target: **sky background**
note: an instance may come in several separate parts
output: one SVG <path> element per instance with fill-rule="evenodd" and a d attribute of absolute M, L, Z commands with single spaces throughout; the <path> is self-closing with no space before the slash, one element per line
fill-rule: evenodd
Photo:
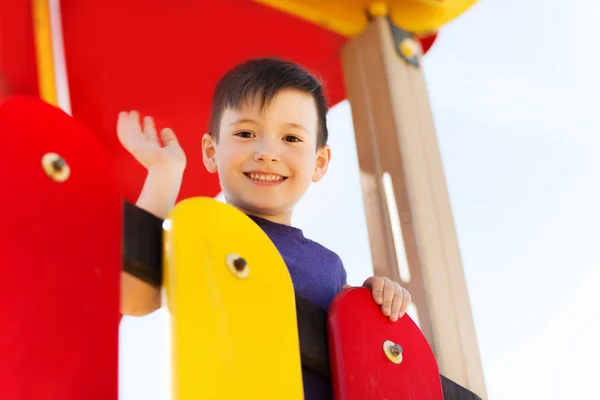
<path fill-rule="evenodd" d="M 600 355 L 600 302 L 597 295 L 600 284 L 600 209 L 600 95 L 599 4 L 591 0 L 574 0 L 552 4 L 546 1 L 484 0 L 442 30 L 438 41 L 423 62 L 457 230 L 489 398 L 493 400 L 546 399 L 600 399 L 596 385 Z M 329 112 L 333 157 L 330 169 L 323 182 L 313 186 L 298 208 L 293 221 L 309 237 L 339 253 L 346 266 L 351 284 L 358 285 L 372 272 L 349 102 L 342 102 Z M 120 399 L 166 400 L 170 398 L 168 315 L 164 309 L 144 318 L 125 317 L 121 327 Z"/>

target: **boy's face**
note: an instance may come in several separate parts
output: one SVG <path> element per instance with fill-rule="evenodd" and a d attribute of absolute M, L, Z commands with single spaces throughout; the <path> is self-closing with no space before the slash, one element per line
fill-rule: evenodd
<path fill-rule="evenodd" d="M 280 223 L 290 224 L 292 211 L 295 205 L 306 192 L 311 182 L 317 182 L 325 175 L 330 157 L 330 149 L 328 145 L 317 150 L 318 117 L 315 102 L 311 94 L 291 89 L 281 91 L 271 102 L 262 109 L 257 101 L 248 106 L 244 101 L 240 110 L 226 109 L 222 115 L 218 143 L 208 134 L 203 137 L 204 162 L 209 172 L 218 172 L 222 189 L 227 202 L 247 213 L 267 218 Z"/>

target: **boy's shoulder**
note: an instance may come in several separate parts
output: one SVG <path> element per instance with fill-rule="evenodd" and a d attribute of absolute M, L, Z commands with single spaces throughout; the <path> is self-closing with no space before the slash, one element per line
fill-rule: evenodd
<path fill-rule="evenodd" d="M 318 252 L 325 255 L 329 258 L 337 260 L 341 265 L 342 263 L 341 257 L 336 253 L 336 252 L 332 250 L 320 243 L 314 240 L 305 237 L 304 239 L 307 246 L 311 247 L 313 251 Z"/>
<path fill-rule="evenodd" d="M 301 252 L 303 257 L 311 261 L 313 268 L 320 268 L 329 269 L 333 268 L 342 278 L 345 284 L 346 276 L 346 271 L 342 260 L 338 253 L 330 249 L 317 241 L 304 237 L 303 244 L 304 242 L 304 248 Z"/>
<path fill-rule="evenodd" d="M 307 238 L 300 228 L 278 224 L 258 217 L 250 216 L 257 223 L 276 245 L 281 252 L 286 253 L 293 253 L 296 255 L 306 257 L 313 259 L 317 258 L 328 264 L 344 267 L 340 256 L 335 252 L 317 241 Z"/>

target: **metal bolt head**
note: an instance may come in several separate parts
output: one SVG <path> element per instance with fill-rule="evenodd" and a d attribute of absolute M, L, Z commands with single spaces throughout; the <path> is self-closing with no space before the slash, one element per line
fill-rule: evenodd
<path fill-rule="evenodd" d="M 406 38 L 400 42 L 399 47 L 400 52 L 406 57 L 409 58 L 416 57 L 420 57 L 422 53 L 421 47 L 419 43 L 415 40 L 410 38 Z"/>
<path fill-rule="evenodd" d="M 392 345 L 391 345 L 389 350 L 392 355 L 396 357 L 400 355 L 402 352 L 402 348 L 400 345 L 396 344 Z"/>
<path fill-rule="evenodd" d="M 43 155 L 41 162 L 44 170 L 47 175 L 53 180 L 57 182 L 65 182 L 70 176 L 70 168 L 68 164 L 64 158 L 56 153 L 50 152 Z"/>
<path fill-rule="evenodd" d="M 247 264 L 244 258 L 238 257 L 240 258 L 236 258 L 233 262 L 234 267 L 236 270 L 241 272 L 242 271 L 246 268 Z"/>
<path fill-rule="evenodd" d="M 396 364 L 400 364 L 403 359 L 403 350 L 401 346 L 391 341 L 388 340 L 383 343 L 383 349 L 385 354 L 390 361 Z"/>
<path fill-rule="evenodd" d="M 227 255 L 226 259 L 226 263 L 229 269 L 237 278 L 242 279 L 246 279 L 249 275 L 249 266 L 244 258 L 234 253 L 232 253 Z"/>

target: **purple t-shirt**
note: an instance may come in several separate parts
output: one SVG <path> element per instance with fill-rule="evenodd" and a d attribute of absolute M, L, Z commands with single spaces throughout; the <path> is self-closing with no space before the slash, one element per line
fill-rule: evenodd
<path fill-rule="evenodd" d="M 249 217 L 258 224 L 275 245 L 282 256 L 290 273 L 295 292 L 299 296 L 317 305 L 327 311 L 332 300 L 341 290 L 346 281 L 347 276 L 340 257 L 335 253 L 319 244 L 304 237 L 302 230 L 286 225 L 276 223 L 254 216 Z M 334 398 L 330 381 L 303 367 L 302 367 L 305 400 L 330 400 Z"/>

